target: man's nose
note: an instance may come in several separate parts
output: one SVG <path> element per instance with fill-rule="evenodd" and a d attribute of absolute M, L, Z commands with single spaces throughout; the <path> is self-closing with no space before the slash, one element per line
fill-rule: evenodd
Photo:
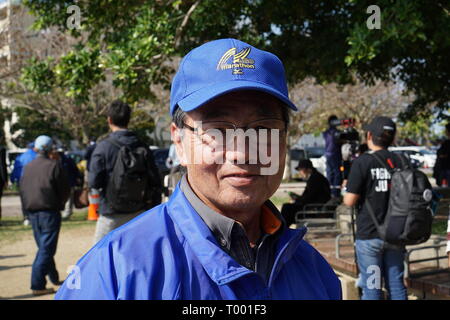
<path fill-rule="evenodd" d="M 239 132 L 233 139 L 229 140 L 227 144 L 225 153 L 226 161 L 231 163 L 238 164 L 257 164 L 257 143 L 250 138 Z"/>

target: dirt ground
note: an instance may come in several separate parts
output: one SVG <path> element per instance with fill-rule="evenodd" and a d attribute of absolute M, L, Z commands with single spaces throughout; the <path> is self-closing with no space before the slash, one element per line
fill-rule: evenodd
<path fill-rule="evenodd" d="M 19 240 L 12 243 L 0 243 L 0 299 L 29 300 L 49 300 L 54 298 L 54 294 L 36 297 L 32 296 L 30 287 L 32 263 L 33 263 L 37 249 L 31 230 L 24 237 Z M 67 275 L 67 270 L 69 266 L 73 265 L 92 247 L 95 228 L 95 221 L 90 225 L 86 225 L 75 228 L 62 229 L 60 233 L 55 261 L 61 280 L 65 279 Z M 48 281 L 47 287 L 57 288 Z"/>

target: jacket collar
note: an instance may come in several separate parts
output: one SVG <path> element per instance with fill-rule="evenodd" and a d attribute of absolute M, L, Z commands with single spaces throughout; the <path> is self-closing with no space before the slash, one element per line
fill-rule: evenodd
<path fill-rule="evenodd" d="M 213 234 L 205 223 L 189 202 L 181 190 L 178 184 L 167 205 L 169 215 L 178 227 L 188 243 L 190 247 L 212 280 L 219 285 L 223 285 L 235 280 L 243 276 L 254 272 L 240 265 L 225 252 L 220 247 Z M 275 262 L 270 279 L 274 278 L 281 268 L 281 266 L 289 260 L 295 252 L 306 231 L 306 228 L 295 230 L 285 227 L 281 234 L 277 248 Z"/>

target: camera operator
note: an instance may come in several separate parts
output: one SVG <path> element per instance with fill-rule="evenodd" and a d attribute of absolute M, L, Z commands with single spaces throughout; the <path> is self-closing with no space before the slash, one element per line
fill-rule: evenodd
<path fill-rule="evenodd" d="M 333 115 L 328 118 L 328 122 L 329 128 L 323 133 L 323 137 L 325 141 L 326 172 L 327 178 L 330 184 L 331 192 L 332 197 L 340 197 L 341 191 L 342 175 L 340 169 L 342 163 L 341 144 L 339 140 L 340 131 L 336 127 L 339 122 L 337 116 Z"/>

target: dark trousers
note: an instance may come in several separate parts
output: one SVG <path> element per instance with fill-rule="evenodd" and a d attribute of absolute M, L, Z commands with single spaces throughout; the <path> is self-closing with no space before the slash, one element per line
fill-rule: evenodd
<path fill-rule="evenodd" d="M 57 244 L 61 223 L 61 216 L 60 212 L 39 211 L 37 212 L 30 212 L 29 217 L 32 227 L 34 236 L 38 249 L 32 268 L 31 287 L 32 290 L 41 290 L 46 288 L 46 275 L 48 275 L 51 281 L 55 283 L 59 282 L 59 276 L 55 266 L 54 257 L 57 248 Z"/>
<path fill-rule="evenodd" d="M 342 174 L 340 170 L 340 165 L 341 167 L 342 162 L 341 158 L 337 156 L 326 156 L 326 172 L 327 178 L 330 184 L 331 194 L 335 197 L 339 197 L 341 194 Z"/>

